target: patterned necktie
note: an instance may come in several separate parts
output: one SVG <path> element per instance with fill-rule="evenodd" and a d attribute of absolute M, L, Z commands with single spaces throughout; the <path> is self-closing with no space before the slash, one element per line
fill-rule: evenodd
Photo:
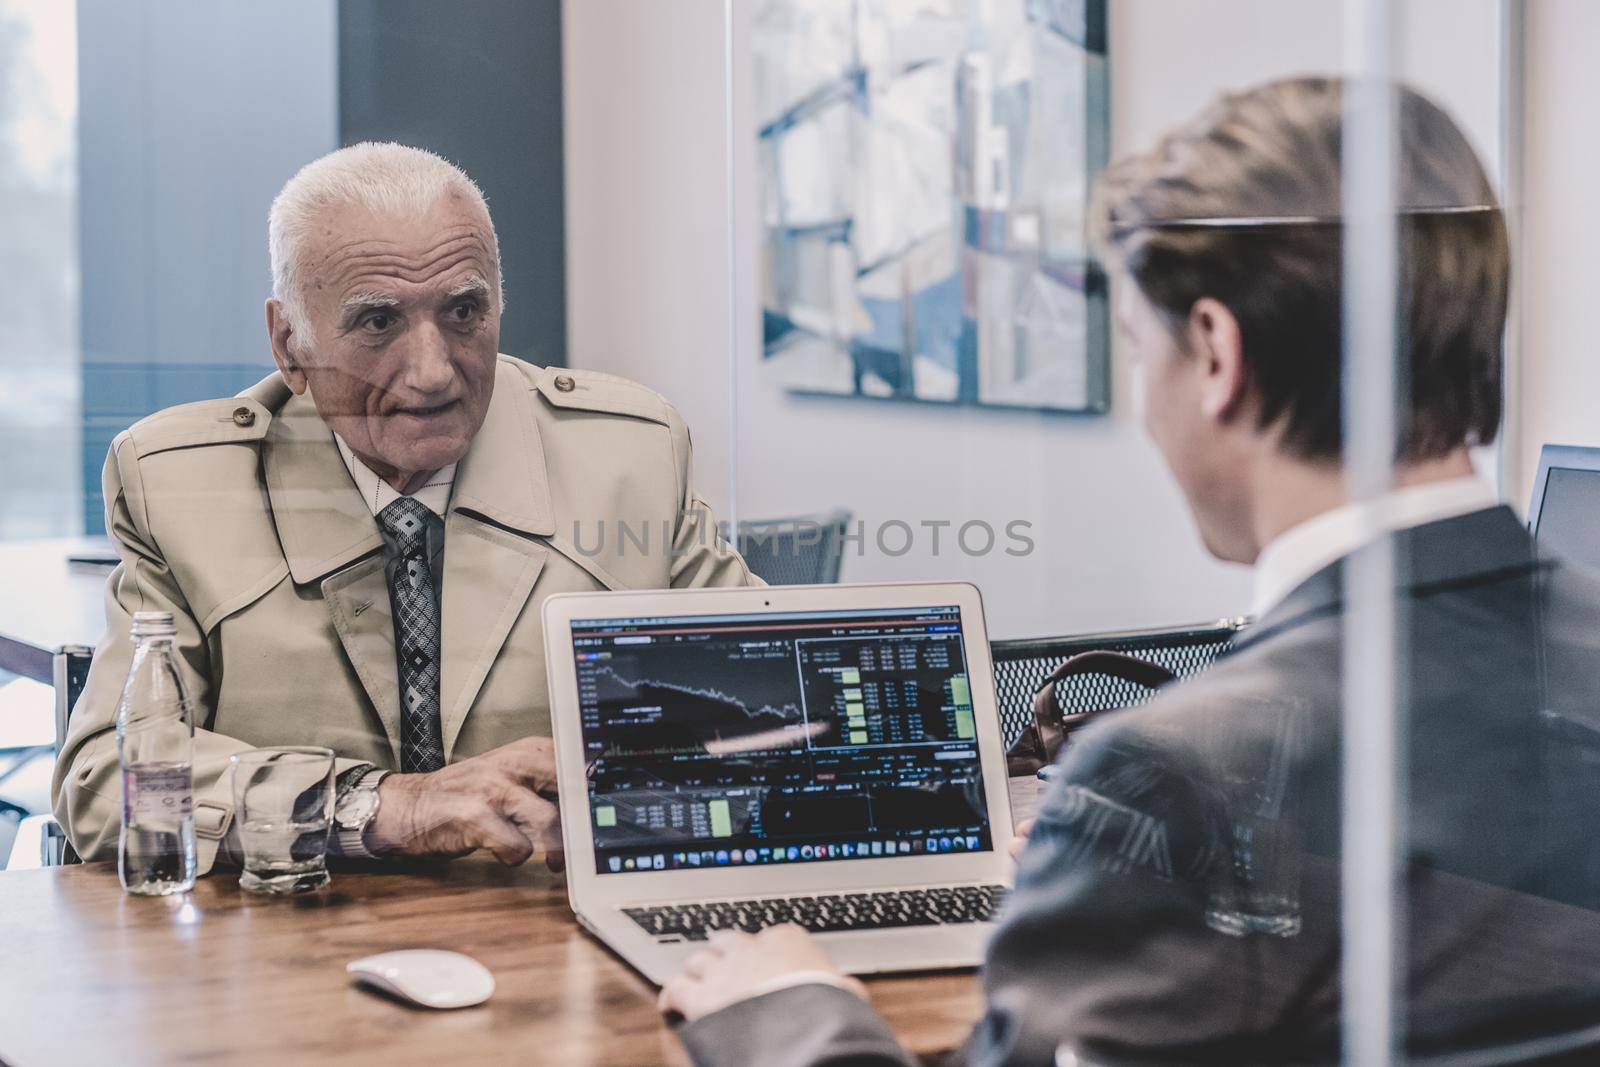
<path fill-rule="evenodd" d="M 445 766 L 440 720 L 440 612 L 432 578 L 427 543 L 428 509 L 412 497 L 399 497 L 383 509 L 377 519 L 398 547 L 398 558 L 387 568 L 394 622 L 402 703 L 401 744 L 401 770 L 405 773 L 431 772 Z"/>

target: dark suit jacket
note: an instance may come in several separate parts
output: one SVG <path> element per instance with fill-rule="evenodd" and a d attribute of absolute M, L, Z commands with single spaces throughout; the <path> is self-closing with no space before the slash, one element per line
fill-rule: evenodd
<path fill-rule="evenodd" d="M 1061 1048 L 1092 1062 L 1289 1063 L 1332 1061 L 1338 1048 L 1342 571 L 1338 563 L 1310 578 L 1248 631 L 1212 670 L 1083 732 L 1064 755 L 1063 773 L 1044 802 L 983 973 L 988 1010 L 959 1057 L 982 1067 L 1054 1064 Z M 1600 578 L 1539 557 L 1511 511 L 1495 508 L 1402 532 L 1395 536 L 1401 700 L 1405 715 L 1406 1009 L 1408 1039 L 1415 1052 L 1490 1046 L 1600 1021 L 1600 742 Z M 746 1001 L 687 1025 L 680 1032 L 695 1061 L 706 1067 L 883 1065 L 914 1063 L 864 1001 L 830 987 L 809 985 Z"/>

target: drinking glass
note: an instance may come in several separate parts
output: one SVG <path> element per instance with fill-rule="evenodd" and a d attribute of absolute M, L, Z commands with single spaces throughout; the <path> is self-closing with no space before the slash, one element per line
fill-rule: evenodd
<path fill-rule="evenodd" d="M 326 856 L 335 798 L 334 752 L 322 747 L 281 746 L 255 749 L 232 756 L 235 822 L 244 851 L 244 867 L 239 886 L 248 891 L 272 894 L 292 894 L 316 890 L 329 883 Z"/>
<path fill-rule="evenodd" d="M 1240 937 L 1256 934 L 1293 938 L 1302 930 L 1300 891 L 1305 846 L 1300 799 L 1303 784 L 1295 779 L 1295 769 L 1303 763 L 1305 723 L 1311 713 L 1308 705 L 1296 698 L 1243 706 L 1240 711 L 1273 728 L 1264 760 L 1253 760 L 1217 776 L 1226 797 L 1231 832 L 1226 836 L 1226 859 L 1212 889 L 1205 922 L 1219 932 Z"/>

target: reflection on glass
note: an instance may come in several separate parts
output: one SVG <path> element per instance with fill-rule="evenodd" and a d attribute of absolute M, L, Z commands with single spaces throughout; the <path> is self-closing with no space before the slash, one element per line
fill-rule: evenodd
<path fill-rule="evenodd" d="M 1103 410 L 1108 402 L 1104 280 L 1089 260 L 1084 222 L 1090 180 L 1103 161 L 1107 127 L 1104 4 L 849 4 L 762 0 L 755 15 L 754 45 L 763 191 L 764 343 L 768 360 L 785 385 L 798 391 L 1063 410 Z"/>
<path fill-rule="evenodd" d="M 1417 92 L 1398 92 L 1398 308 L 1403 407 L 1394 432 L 1397 484 L 1374 500 L 1352 500 L 1342 460 L 1342 82 L 1303 77 L 1230 94 L 1107 173 L 1093 218 L 1118 286 L 1118 323 L 1144 403 L 1141 417 L 1213 556 L 1255 567 L 1252 621 L 1206 671 L 1167 684 L 1147 703 L 1102 715 L 1079 731 L 1036 721 L 1036 742 L 1064 742 L 984 970 L 986 1015 L 963 1050 L 971 1065 L 1063 1062 L 1207 1064 L 1339 1062 L 1348 998 L 1341 986 L 1345 836 L 1375 829 L 1342 825 L 1344 763 L 1367 756 L 1347 748 L 1342 719 L 1347 561 L 1372 543 L 1392 549 L 1404 800 L 1400 1032 L 1410 1055 L 1471 1052 L 1474 1062 L 1517 1062 L 1528 1041 L 1573 1042 L 1600 1011 L 1600 704 L 1592 695 L 1600 661 L 1600 577 L 1539 553 L 1527 530 L 1474 473 L 1469 449 L 1493 441 L 1500 425 L 1502 336 L 1511 274 L 1505 225 L 1483 167 L 1452 118 Z M 734 1063 L 740 1035 L 790 1026 L 827 1051 L 889 1046 L 893 1040 L 863 1001 L 810 990 L 741 1001 L 691 1025 L 685 1036 L 699 1064 Z"/>
<path fill-rule="evenodd" d="M 6 0 L 0 4 L 0 320 L 6 323 L 0 344 L 0 472 L 5 484 L 0 497 L 0 539 L 61 536 L 81 530 L 78 493 L 78 414 L 77 71 L 75 5 L 47 0 Z"/>

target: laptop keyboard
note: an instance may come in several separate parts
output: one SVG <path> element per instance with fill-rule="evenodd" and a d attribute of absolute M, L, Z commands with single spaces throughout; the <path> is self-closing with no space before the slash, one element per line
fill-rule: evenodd
<path fill-rule="evenodd" d="M 750 932 L 785 923 L 794 923 L 813 933 L 821 933 L 992 921 L 996 917 L 1007 890 L 999 884 L 922 889 L 710 902 L 623 909 L 624 913 L 650 934 L 662 940 L 703 940 L 715 929 L 738 929 Z"/>

